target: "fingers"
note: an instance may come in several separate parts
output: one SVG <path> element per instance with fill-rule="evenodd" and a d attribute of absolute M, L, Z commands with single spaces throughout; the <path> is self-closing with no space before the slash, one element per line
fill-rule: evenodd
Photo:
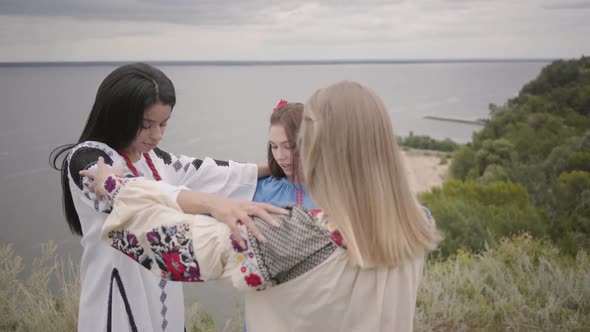
<path fill-rule="evenodd" d="M 265 203 L 254 203 L 257 205 L 261 207 L 265 210 L 270 213 L 286 215 L 290 214 L 289 213 L 289 211 L 285 209 L 275 206 L 271 204 Z"/>
<path fill-rule="evenodd" d="M 89 191 L 93 193 L 100 199 L 104 196 L 104 187 L 101 187 L 102 183 L 99 183 L 95 181 L 88 185 L 88 187 Z"/>
<path fill-rule="evenodd" d="M 246 243 L 244 239 L 241 236 L 239 230 L 237 226 L 237 221 L 233 221 L 225 224 L 230 228 L 230 231 L 233 238 L 238 244 L 242 249 L 247 249 Z"/>
<path fill-rule="evenodd" d="M 105 164 L 104 159 L 103 157 L 99 157 L 97 162 L 98 174 L 106 177 L 106 175 L 112 173 L 113 169 L 111 166 Z"/>
<path fill-rule="evenodd" d="M 262 242 L 267 242 L 266 238 L 265 238 L 261 232 L 255 224 L 251 217 L 246 214 L 243 214 L 240 220 L 241 220 L 257 239 Z"/>
<path fill-rule="evenodd" d="M 93 179 L 96 178 L 97 174 L 98 173 L 94 170 L 89 170 L 83 170 L 79 171 L 79 174 L 86 177 L 93 178 Z"/>
<path fill-rule="evenodd" d="M 97 185 L 96 182 L 92 182 L 88 187 L 89 190 L 93 193 L 97 192 L 96 191 L 96 189 Z"/>
<path fill-rule="evenodd" d="M 253 215 L 255 215 L 264 221 L 272 226 L 276 227 L 280 227 L 280 224 L 266 211 L 262 208 L 261 208 Z"/>
<path fill-rule="evenodd" d="M 99 157 L 97 161 L 97 169 L 88 169 L 79 171 L 79 174 L 83 176 L 89 177 L 94 179 L 98 177 L 101 171 L 105 171 L 106 165 L 103 157 Z"/>
<path fill-rule="evenodd" d="M 96 163 L 97 168 L 88 169 L 79 171 L 80 175 L 91 178 L 93 182 L 88 185 L 88 189 L 98 197 L 102 197 L 104 193 L 104 188 L 102 187 L 106 178 L 114 171 L 118 171 L 117 168 L 113 168 L 106 164 L 103 157 L 99 157 Z"/>

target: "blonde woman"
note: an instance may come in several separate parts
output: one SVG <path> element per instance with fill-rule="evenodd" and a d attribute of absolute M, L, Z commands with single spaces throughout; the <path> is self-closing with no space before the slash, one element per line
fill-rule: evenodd
<path fill-rule="evenodd" d="M 259 242 L 243 225 L 239 228 L 246 242 L 241 246 L 234 241 L 227 227 L 206 216 L 195 216 L 182 213 L 193 192 L 181 190 L 174 194 L 162 194 L 145 181 L 117 178 L 101 161 L 98 173 L 90 170 L 83 175 L 95 177 L 95 190 L 109 198 L 113 209 L 103 229 L 104 239 L 115 248 L 134 257 L 130 250 L 138 250 L 152 258 L 155 263 L 145 267 L 165 278 L 181 281 L 229 280 L 235 288 L 258 291 L 246 293 L 246 319 L 248 331 L 412 331 L 417 294 L 425 254 L 436 247 L 439 237 L 432 219 L 418 204 L 409 189 L 388 113 L 381 99 L 372 91 L 358 83 L 343 81 L 316 91 L 305 105 L 299 143 L 302 171 L 311 197 L 324 212 L 314 215 L 299 207 L 292 207 L 288 216 L 276 216 L 282 227 L 271 227 L 256 219 L 266 239 Z"/>

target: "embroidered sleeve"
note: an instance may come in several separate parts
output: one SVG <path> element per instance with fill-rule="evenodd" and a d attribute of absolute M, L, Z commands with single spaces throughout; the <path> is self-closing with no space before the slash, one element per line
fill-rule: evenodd
<path fill-rule="evenodd" d="M 155 184 L 144 181 L 122 181 L 117 193 L 113 197 L 113 210 L 103 225 L 102 236 L 104 241 L 162 278 L 175 281 L 194 282 L 221 278 L 228 265 L 230 252 L 229 229 L 223 224 L 208 216 L 184 214 L 174 200 L 160 190 Z"/>
<path fill-rule="evenodd" d="M 113 166 L 122 166 L 120 157 L 116 152 L 106 145 L 98 142 L 85 142 L 75 147 L 68 157 L 68 171 L 69 177 L 74 186 L 70 186 L 72 195 L 77 195 L 84 203 L 100 212 L 111 212 L 111 204 L 107 197 L 100 198 L 89 190 L 88 186 L 92 183 L 92 179 L 80 175 L 78 171 L 90 169 L 96 169 L 96 163 L 99 157 L 103 157 L 106 164 Z"/>
<path fill-rule="evenodd" d="M 161 277 L 174 281 L 197 282 L 215 279 L 223 279 L 231 282 L 235 288 L 246 290 L 262 290 L 286 282 L 303 274 L 319 264 L 332 254 L 337 247 L 312 215 L 305 210 L 297 207 L 292 208 L 290 216 L 276 216 L 282 226 L 277 228 L 268 225 L 256 217 L 255 222 L 268 239 L 267 243 L 259 243 L 243 224 L 239 225 L 240 232 L 246 240 L 246 249 L 240 247 L 230 234 L 228 227 L 212 218 L 200 215 L 190 215 L 182 213 L 176 203 L 147 183 L 139 181 L 123 181 L 118 192 L 114 197 L 113 211 L 106 220 L 102 230 L 103 239 L 110 245 Z"/>
<path fill-rule="evenodd" d="M 102 187 L 98 189 L 102 196 L 103 194 L 108 201 L 110 206 L 112 206 L 116 196 L 125 183 L 130 180 L 134 180 L 135 179 L 122 178 L 115 176 L 109 176 L 105 181 Z"/>
<path fill-rule="evenodd" d="M 229 161 L 223 161 L 206 158 L 202 160 L 181 155 L 177 156 L 155 147 L 153 153 L 158 164 L 158 168 L 168 183 L 175 185 L 182 185 L 194 191 L 214 193 L 229 197 L 247 200 L 251 200 L 256 187 L 257 177 L 257 166 L 254 164 L 246 164 Z"/>

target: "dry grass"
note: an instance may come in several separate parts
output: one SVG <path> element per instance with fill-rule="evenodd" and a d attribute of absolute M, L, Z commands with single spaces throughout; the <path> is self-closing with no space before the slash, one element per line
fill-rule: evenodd
<path fill-rule="evenodd" d="M 444 261 L 431 261 L 427 265 L 419 294 L 415 323 L 415 331 L 590 331 L 590 260 L 585 252 L 581 252 L 574 258 L 560 254 L 556 248 L 547 242 L 534 240 L 525 235 L 504 240 L 492 249 L 488 249 L 479 256 L 460 250 L 457 255 Z M 24 267 L 22 258 L 15 254 L 11 245 L 0 245 L 0 331 L 76 331 L 79 291 L 79 278 L 77 265 L 56 257 L 56 245 L 51 242 L 43 246 L 40 257 L 34 259 L 30 273 L 22 279 Z M 212 316 L 196 302 L 187 308 L 186 314 L 187 332 L 242 331 L 243 313 L 236 304 L 236 317 L 220 327 L 215 326 Z"/>
<path fill-rule="evenodd" d="M 29 275 L 21 280 L 20 276 L 25 267 L 21 257 L 15 255 L 11 244 L 0 246 L 0 330 L 5 331 L 75 331 L 77 327 L 77 319 L 78 305 L 80 293 L 78 268 L 76 264 L 56 257 L 57 246 L 52 241 L 42 246 L 41 255 L 33 260 Z"/>
<path fill-rule="evenodd" d="M 494 250 L 487 250 L 480 255 L 474 255 L 460 250 L 457 255 L 442 262 L 432 262 L 427 265 L 425 276 L 418 297 L 418 306 L 415 322 L 415 331 L 590 331 L 590 261 L 586 253 L 582 251 L 574 258 L 560 255 L 557 249 L 548 243 L 532 239 L 526 235 L 503 240 Z"/>

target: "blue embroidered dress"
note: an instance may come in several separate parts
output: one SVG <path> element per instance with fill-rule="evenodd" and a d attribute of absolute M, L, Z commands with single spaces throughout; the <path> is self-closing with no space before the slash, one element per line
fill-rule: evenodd
<path fill-rule="evenodd" d="M 301 205 L 309 210 L 317 209 L 316 204 L 311 199 L 307 193 L 303 185 L 290 183 L 286 178 L 276 178 L 272 176 L 258 180 L 256 190 L 253 199 L 256 202 L 262 202 L 272 204 L 279 207 L 284 207 L 290 205 Z"/>

